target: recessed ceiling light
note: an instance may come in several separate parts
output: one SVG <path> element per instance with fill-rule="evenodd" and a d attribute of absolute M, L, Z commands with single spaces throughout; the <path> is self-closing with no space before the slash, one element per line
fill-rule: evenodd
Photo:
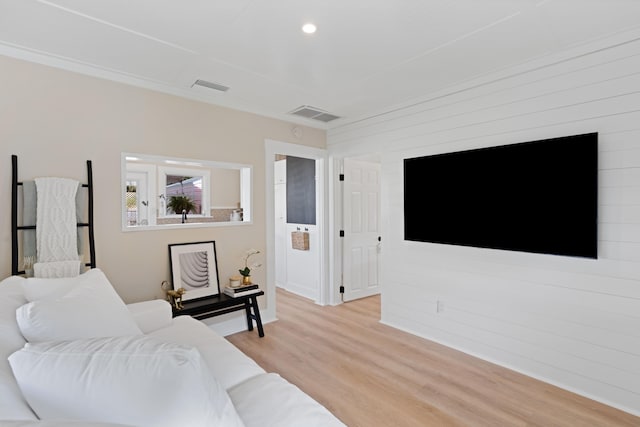
<path fill-rule="evenodd" d="M 305 23 L 302 28 L 303 32 L 307 33 L 308 34 L 312 34 L 316 32 L 317 27 L 312 23 Z"/>

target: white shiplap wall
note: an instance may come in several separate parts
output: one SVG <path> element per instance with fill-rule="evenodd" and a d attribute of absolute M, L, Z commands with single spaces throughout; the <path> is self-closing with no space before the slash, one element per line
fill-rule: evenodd
<path fill-rule="evenodd" d="M 543 59 L 493 74 L 391 112 L 328 132 L 329 156 L 337 158 L 374 152 L 382 157 L 383 237 L 382 262 L 382 322 L 494 362 L 636 414 L 640 414 L 640 34 L 630 34 L 580 47 L 556 57 Z M 403 241 L 403 158 L 562 136 L 589 132 L 599 132 L 599 258 L 595 260 Z M 437 301 L 444 302 L 444 311 L 436 312 Z M 416 209 L 422 209 L 423 202 L 416 200 Z"/>

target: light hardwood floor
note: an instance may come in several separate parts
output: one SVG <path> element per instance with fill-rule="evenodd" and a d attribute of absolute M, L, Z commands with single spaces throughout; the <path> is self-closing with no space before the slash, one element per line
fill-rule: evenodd
<path fill-rule="evenodd" d="M 594 426 L 640 426 L 640 418 L 471 356 L 384 325 L 380 323 L 380 297 L 376 296 L 346 303 L 335 307 L 319 306 L 308 300 L 279 289 L 277 293 L 277 321 L 265 325 L 265 337 L 260 339 L 255 331 L 237 333 L 226 338 L 270 372 L 276 372 L 299 387 L 330 410 L 349 427 L 408 426 Z"/>

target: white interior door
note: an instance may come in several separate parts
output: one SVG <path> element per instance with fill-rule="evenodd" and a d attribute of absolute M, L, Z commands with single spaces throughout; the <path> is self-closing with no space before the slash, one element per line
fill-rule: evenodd
<path fill-rule="evenodd" d="M 343 224 L 344 231 L 343 262 L 343 270 L 344 302 L 380 293 L 379 278 L 379 256 L 381 248 L 380 221 L 380 164 L 372 162 L 350 159 L 344 159 L 344 168 L 343 205 L 344 209 Z"/>
<path fill-rule="evenodd" d="M 155 180 L 156 170 L 155 166 L 146 164 L 133 164 L 127 167 L 127 171 L 126 180 L 136 186 L 136 191 L 137 195 L 136 200 L 137 208 L 136 219 L 138 224 L 149 225 L 156 225 L 157 210 Z"/>
<path fill-rule="evenodd" d="M 135 209 L 129 209 L 129 203 L 127 203 L 127 208 L 128 222 L 133 225 L 148 225 L 150 216 L 149 213 L 149 195 L 148 188 L 149 178 L 147 172 L 127 172 L 127 185 L 135 188 Z"/>

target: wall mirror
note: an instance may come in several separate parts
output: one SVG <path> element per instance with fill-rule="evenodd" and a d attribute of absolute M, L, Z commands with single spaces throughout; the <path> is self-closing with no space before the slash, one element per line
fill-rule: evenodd
<path fill-rule="evenodd" d="M 246 224 L 251 222 L 252 167 L 250 165 L 191 159 L 175 158 L 153 155 L 133 153 L 122 153 L 122 170 L 121 179 L 122 201 L 122 230 L 127 231 L 189 227 L 210 227 Z"/>

